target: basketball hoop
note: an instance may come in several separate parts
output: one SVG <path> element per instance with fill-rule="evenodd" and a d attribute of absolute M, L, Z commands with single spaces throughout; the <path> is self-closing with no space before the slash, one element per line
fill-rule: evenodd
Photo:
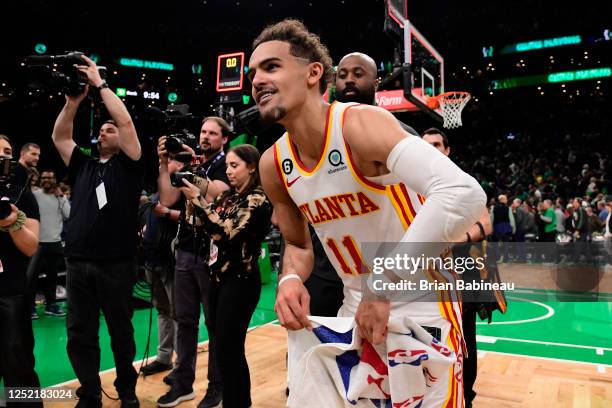
<path fill-rule="evenodd" d="M 471 95 L 467 92 L 446 92 L 435 97 L 440 107 L 442 116 L 444 120 L 443 127 L 450 129 L 457 128 L 462 126 L 461 113 L 467 102 L 471 99 Z"/>

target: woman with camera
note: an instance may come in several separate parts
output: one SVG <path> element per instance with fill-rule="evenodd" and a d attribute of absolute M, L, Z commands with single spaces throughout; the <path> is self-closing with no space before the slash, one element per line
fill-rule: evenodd
<path fill-rule="evenodd" d="M 28 279 L 26 272 L 29 259 L 35 252 L 38 246 L 39 234 L 39 212 L 37 203 L 29 188 L 29 185 L 17 185 L 9 170 L 0 172 L 0 377 L 4 378 L 4 387 L 40 387 L 39 379 L 34 369 L 34 340 L 30 316 L 28 288 Z M 9 140 L 6 136 L 0 134 L 0 158 L 2 170 L 10 169 L 13 150 Z M 21 407 L 43 407 L 42 402 L 14 403 L 10 401 L 11 395 L 7 395 L 7 408 L 17 404 Z"/>
<path fill-rule="evenodd" d="M 220 368 L 223 385 L 223 407 L 228 408 L 245 408 L 251 406 L 249 369 L 245 356 L 244 342 L 250 320 L 260 297 L 261 281 L 258 266 L 261 244 L 270 228 L 271 205 L 261 186 L 258 167 L 260 155 L 256 148 L 250 145 L 239 145 L 230 150 L 226 157 L 227 173 L 231 188 L 219 196 L 210 204 L 201 196 L 207 193 L 184 179 L 185 186 L 181 189 L 189 201 L 187 208 L 187 219 L 193 221 L 197 227 L 204 229 L 212 239 L 208 262 L 210 266 L 211 280 L 209 303 L 211 321 L 209 327 L 216 337 L 217 361 Z"/>

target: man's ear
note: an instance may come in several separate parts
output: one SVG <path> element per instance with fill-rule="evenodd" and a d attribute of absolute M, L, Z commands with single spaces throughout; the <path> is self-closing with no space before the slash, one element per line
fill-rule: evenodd
<path fill-rule="evenodd" d="M 324 71 L 324 68 L 322 64 L 318 62 L 314 62 L 309 64 L 309 67 L 308 84 L 312 86 L 316 86 L 321 79 L 323 75 Z"/>

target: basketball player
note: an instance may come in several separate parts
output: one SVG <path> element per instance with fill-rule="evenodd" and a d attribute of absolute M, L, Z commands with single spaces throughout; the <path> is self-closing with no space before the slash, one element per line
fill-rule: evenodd
<path fill-rule="evenodd" d="M 476 395 L 476 393 L 473 389 L 477 374 L 477 354 L 476 331 L 476 316 L 479 304 L 472 302 L 462 304 L 462 320 L 463 334 L 467 348 L 467 354 L 464 358 L 463 363 L 463 383 L 466 408 L 472 408 L 472 402 Z M 470 242 L 476 242 L 484 240 L 488 234 L 492 234 L 492 228 L 489 214 L 485 206 L 483 208 L 478 222 L 471 227 L 463 241 Z M 446 156 L 449 156 L 451 150 L 447 136 L 440 130 L 436 128 L 429 128 L 423 134 L 423 139 Z"/>
<path fill-rule="evenodd" d="M 474 179 L 463 172 L 446 157 L 420 139 L 405 132 L 391 114 L 380 108 L 364 105 L 354 106 L 337 102 L 329 106 L 322 98 L 332 71 L 327 48 L 297 20 L 285 20 L 265 29 L 254 42 L 248 75 L 252 83 L 252 93 L 263 119 L 283 125 L 287 131 L 262 157 L 260 167 L 264 188 L 274 204 L 278 223 L 286 243 L 283 273 L 280 277 L 275 310 L 283 327 L 294 330 L 312 327 L 309 318 L 309 296 L 303 284 L 312 269 L 312 249 L 306 221 L 312 224 L 345 287 L 345 297 L 338 316 L 354 316 L 361 336 L 372 344 L 382 344 L 390 314 L 407 315 L 435 320 L 442 330 L 442 342 L 449 344 L 449 338 L 454 338 L 454 349 L 460 366 L 460 351 L 456 345 L 461 336 L 455 305 L 443 317 L 436 303 L 391 305 L 387 300 L 361 299 L 361 268 L 356 269 L 344 260 L 359 256 L 359 244 L 369 241 L 390 242 L 452 242 L 461 238 L 478 217 L 485 201 L 485 194 Z M 427 390 L 422 407 L 440 406 L 446 402 L 461 407 L 463 399 L 459 388 L 460 374 L 456 363 L 444 380 Z M 424 205 L 416 193 L 426 196 Z"/>
<path fill-rule="evenodd" d="M 344 56 L 340 61 L 338 65 L 335 81 L 335 88 L 336 100 L 343 102 L 353 102 L 371 105 L 376 105 L 375 95 L 378 87 L 379 81 L 377 77 L 377 70 L 375 62 L 369 55 L 358 52 L 353 52 Z M 418 133 L 411 127 L 398 120 L 401 127 L 409 133 L 418 136 Z"/>

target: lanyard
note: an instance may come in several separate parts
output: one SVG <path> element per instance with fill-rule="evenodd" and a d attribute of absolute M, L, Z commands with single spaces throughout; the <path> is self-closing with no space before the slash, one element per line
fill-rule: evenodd
<path fill-rule="evenodd" d="M 97 169 L 97 173 L 99 180 L 98 184 L 102 183 L 103 181 L 104 176 L 106 172 L 111 165 L 110 161 L 111 159 L 107 160 L 109 161 L 104 162 L 98 161 Z"/>
<path fill-rule="evenodd" d="M 210 170 L 214 165 L 215 163 L 225 156 L 225 154 L 223 150 L 221 150 L 214 158 L 210 164 L 206 169 L 205 172 L 205 176 L 208 177 L 208 174 Z"/>

